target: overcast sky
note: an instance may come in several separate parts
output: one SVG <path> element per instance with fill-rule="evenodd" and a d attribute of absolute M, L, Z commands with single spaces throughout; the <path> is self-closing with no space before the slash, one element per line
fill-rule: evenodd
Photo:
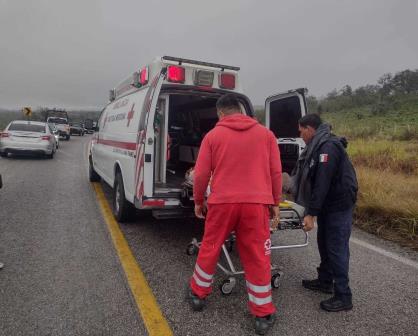
<path fill-rule="evenodd" d="M 244 89 L 255 105 L 262 105 L 268 95 L 293 88 L 307 87 L 312 95 L 320 96 L 348 84 L 354 87 L 375 82 L 384 73 L 418 68 L 418 0 L 323 0 L 255 1 L 212 0 L 208 1 L 106 0 L 0 0 L 0 107 L 43 106 L 86 107 L 101 107 L 106 103 L 109 89 L 121 80 L 150 61 L 156 56 L 169 55 L 240 66 Z"/>

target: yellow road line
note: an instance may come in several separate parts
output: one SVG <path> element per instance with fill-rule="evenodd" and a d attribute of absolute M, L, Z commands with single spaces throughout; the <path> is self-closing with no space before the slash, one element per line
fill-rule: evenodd
<path fill-rule="evenodd" d="M 116 250 L 119 257 L 133 295 L 140 313 L 150 336 L 158 335 L 159 336 L 165 336 L 174 335 L 167 321 L 164 317 L 142 271 L 137 263 L 119 226 L 114 218 L 110 207 L 106 199 L 100 183 L 93 183 L 102 213 L 112 238 Z"/>

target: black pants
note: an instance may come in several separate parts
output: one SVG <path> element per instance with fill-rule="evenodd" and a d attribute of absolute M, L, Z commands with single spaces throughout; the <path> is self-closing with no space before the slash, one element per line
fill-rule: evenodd
<path fill-rule="evenodd" d="M 334 290 L 335 296 L 346 302 L 351 302 L 352 294 L 349 285 L 349 280 L 348 276 L 349 268 L 349 239 L 351 234 L 352 224 L 352 218 L 353 208 L 338 212 L 320 214 L 317 219 L 318 225 L 317 239 L 321 262 L 318 270 L 319 280 L 325 284 L 332 284 L 334 281 Z"/>

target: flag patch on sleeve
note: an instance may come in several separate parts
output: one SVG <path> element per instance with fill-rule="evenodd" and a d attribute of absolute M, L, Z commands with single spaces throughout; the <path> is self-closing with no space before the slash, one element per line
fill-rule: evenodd
<path fill-rule="evenodd" d="M 319 162 L 323 163 L 327 163 L 328 161 L 328 154 L 320 154 Z"/>

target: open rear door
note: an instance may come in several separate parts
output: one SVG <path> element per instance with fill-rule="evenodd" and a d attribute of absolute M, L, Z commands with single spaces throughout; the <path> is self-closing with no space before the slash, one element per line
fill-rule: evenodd
<path fill-rule="evenodd" d="M 280 149 L 283 172 L 291 173 L 299 155 L 306 145 L 300 137 L 298 129 L 298 120 L 307 113 L 307 109 L 305 95 L 308 90 L 301 88 L 303 89 L 290 90 L 286 92 L 273 95 L 267 98 L 265 106 L 266 120 L 266 127 L 270 129 L 275 135 Z"/>
<path fill-rule="evenodd" d="M 139 129 L 137 143 L 135 182 L 136 187 L 135 200 L 135 205 L 139 208 L 142 204 L 142 200 L 143 196 L 149 197 L 153 196 L 155 151 L 154 149 L 155 141 L 155 137 L 154 120 L 158 99 L 165 76 L 165 71 L 162 71 L 154 77 L 144 99 L 143 106 L 139 123 Z"/>

